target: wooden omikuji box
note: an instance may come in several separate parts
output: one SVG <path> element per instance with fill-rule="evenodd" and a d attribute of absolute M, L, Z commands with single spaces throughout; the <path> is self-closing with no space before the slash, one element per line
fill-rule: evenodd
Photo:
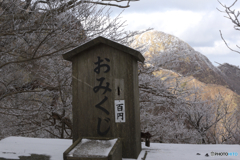
<path fill-rule="evenodd" d="M 73 142 L 74 142 L 83 137 L 120 137 L 122 142 L 122 153 L 123 158 L 137 158 L 141 150 L 140 129 L 140 116 L 139 99 L 138 76 L 138 61 L 144 62 L 144 58 L 140 52 L 138 51 L 110 40 L 103 37 L 98 37 L 70 51 L 63 55 L 63 58 L 72 62 L 72 70 L 73 116 Z"/>

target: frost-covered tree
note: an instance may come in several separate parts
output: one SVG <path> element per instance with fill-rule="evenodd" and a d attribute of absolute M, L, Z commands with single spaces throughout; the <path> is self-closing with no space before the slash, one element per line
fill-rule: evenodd
<path fill-rule="evenodd" d="M 221 141 L 226 141 L 226 143 L 238 143 L 240 144 L 239 138 L 240 136 L 240 126 L 239 128 L 240 120 L 240 107 L 238 104 L 238 107 L 234 112 L 231 117 L 232 118 L 226 118 L 224 122 L 224 125 L 225 131 L 223 132 L 228 134 L 228 136 L 223 136 L 223 140 Z M 224 4 L 220 1 L 218 1 L 221 5 L 223 7 L 223 11 L 222 9 L 217 9 L 221 12 L 225 14 L 225 16 L 224 17 L 230 20 L 233 25 L 233 28 L 237 31 L 239 31 L 240 29 L 240 24 L 239 17 L 240 13 L 239 9 L 236 9 L 236 6 L 239 1 L 238 0 L 234 0 L 232 4 L 228 6 Z M 237 49 L 235 49 L 231 48 L 225 39 L 222 32 L 220 30 L 220 35 L 226 46 L 232 51 L 236 53 L 240 54 L 239 48 L 240 49 L 239 45 L 236 44 Z M 236 67 L 237 72 L 235 73 L 230 72 L 230 74 L 235 74 L 236 77 L 240 77 L 240 70 L 239 66 L 233 66 Z M 223 69 L 224 69 L 224 66 L 227 70 L 227 67 L 221 64 L 220 64 Z"/>
<path fill-rule="evenodd" d="M 124 8 L 129 7 L 130 1 L 126 1 L 126 5 L 119 5 L 118 3 L 126 0 L 103 1 L 83 0 L 0 0 L 0 97 L 0 111 L 1 119 L 0 138 L 5 136 L 16 135 L 46 137 L 71 138 L 71 63 L 64 61 L 61 56 L 65 52 L 97 36 L 101 35 L 124 44 L 130 43 L 132 37 L 139 32 L 128 32 L 124 31 L 124 24 L 118 16 L 114 19 L 110 18 L 110 10 L 106 7 L 111 6 Z"/>
<path fill-rule="evenodd" d="M 172 143 L 224 143 L 219 139 L 226 136 L 226 132 L 221 132 L 225 129 L 219 124 L 226 123 L 225 120 L 232 121 L 236 122 L 230 109 L 231 101 L 227 103 L 219 92 L 215 98 L 203 97 L 204 92 L 201 88 L 194 86 L 193 78 L 188 78 L 169 70 L 158 68 L 145 64 L 146 65 L 141 64 L 140 67 L 139 78 L 140 100 L 141 122 L 141 128 L 143 132 L 150 132 L 154 136 L 150 139 L 155 142 Z M 155 61 L 158 58 L 154 58 Z"/>
<path fill-rule="evenodd" d="M 229 102 L 224 102 L 223 105 L 228 107 L 223 108 L 226 114 L 228 111 L 228 116 L 225 116 L 221 121 L 220 125 L 216 126 L 218 127 L 218 130 L 215 130 L 214 134 L 217 134 L 218 139 L 216 140 L 218 144 L 219 143 L 236 144 L 240 144 L 240 110 L 239 106 L 233 109 L 231 109 L 227 106 L 229 106 Z M 234 95 L 233 98 L 235 98 Z"/>
<path fill-rule="evenodd" d="M 201 86 L 196 85 L 193 77 L 189 76 L 188 74 L 182 75 L 174 71 L 174 69 L 181 67 L 183 62 L 182 59 L 192 58 L 190 53 L 187 47 L 186 47 L 180 43 L 177 47 L 174 46 L 169 49 L 168 48 L 164 50 L 151 48 L 151 44 L 146 44 L 145 58 L 148 60 L 143 64 L 139 64 L 139 78 L 140 100 L 141 122 L 141 128 L 143 132 L 149 132 L 154 136 L 150 139 L 155 142 L 180 143 L 223 143 L 218 140 L 222 135 L 212 133 L 220 133 L 219 126 L 226 117 L 230 117 L 230 113 L 229 108 L 231 103 L 226 104 L 221 94 L 216 94 L 216 97 L 204 97 L 205 93 Z M 201 70 L 201 66 L 197 67 L 198 63 L 196 60 L 195 66 Z M 161 47 L 161 43 L 157 43 L 156 47 Z M 191 75 L 199 71 L 196 70 L 190 73 Z M 144 39 L 146 37 L 142 36 L 140 40 Z M 137 42 L 134 42 L 134 45 L 138 46 Z M 165 68 L 173 68 L 171 71 Z M 152 38 L 153 42 L 156 39 Z"/>

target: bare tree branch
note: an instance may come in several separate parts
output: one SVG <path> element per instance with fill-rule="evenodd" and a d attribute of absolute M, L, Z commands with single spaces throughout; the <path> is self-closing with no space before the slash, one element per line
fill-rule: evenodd
<path fill-rule="evenodd" d="M 238 11 L 234 11 L 236 10 L 231 8 L 237 3 L 238 0 L 236 0 L 229 6 L 227 6 L 223 4 L 218 0 L 219 4 L 226 10 L 223 11 L 217 8 L 218 11 L 222 12 L 227 14 L 228 15 L 223 17 L 230 19 L 233 24 L 234 24 L 234 29 L 238 31 L 240 30 L 240 23 L 238 17 L 239 19 L 240 12 Z M 240 52 L 231 48 L 227 43 L 223 37 L 222 32 L 221 34 L 221 30 L 219 31 L 222 39 L 227 47 L 232 51 L 240 54 Z M 236 46 L 238 46 L 236 47 L 240 49 L 240 48 L 237 44 Z"/>
<path fill-rule="evenodd" d="M 227 47 L 232 51 L 240 54 L 240 51 L 235 50 L 230 47 L 229 46 L 223 37 L 222 32 L 221 34 L 221 30 L 219 30 L 221 37 Z"/>

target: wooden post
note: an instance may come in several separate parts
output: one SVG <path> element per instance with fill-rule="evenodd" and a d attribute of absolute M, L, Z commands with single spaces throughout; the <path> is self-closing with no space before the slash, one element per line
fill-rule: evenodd
<path fill-rule="evenodd" d="M 73 95 L 73 142 L 82 137 L 120 137 L 123 143 L 122 147 L 123 158 L 137 158 L 141 150 L 140 129 L 140 116 L 139 99 L 138 76 L 138 61 L 144 62 L 144 58 L 141 53 L 133 49 L 115 42 L 102 37 L 98 37 L 64 54 L 63 58 L 72 62 L 73 69 L 72 73 Z"/>

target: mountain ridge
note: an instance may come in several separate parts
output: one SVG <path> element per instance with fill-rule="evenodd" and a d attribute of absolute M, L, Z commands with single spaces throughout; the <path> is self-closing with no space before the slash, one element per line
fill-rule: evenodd
<path fill-rule="evenodd" d="M 240 95 L 240 69 L 229 69 L 235 66 L 225 64 L 218 67 L 216 67 L 210 62 L 208 58 L 199 52 L 194 50 L 190 45 L 178 38 L 172 35 L 163 32 L 152 30 L 154 31 L 149 31 L 142 34 L 138 36 L 136 36 L 136 40 L 133 44 L 134 47 L 138 46 L 145 45 L 144 55 L 147 61 L 152 59 L 156 59 L 154 63 L 165 69 L 172 70 L 181 74 L 185 76 L 192 76 L 202 82 L 208 84 L 214 84 L 223 86 L 230 89 Z M 230 71 L 234 75 L 229 75 Z"/>

